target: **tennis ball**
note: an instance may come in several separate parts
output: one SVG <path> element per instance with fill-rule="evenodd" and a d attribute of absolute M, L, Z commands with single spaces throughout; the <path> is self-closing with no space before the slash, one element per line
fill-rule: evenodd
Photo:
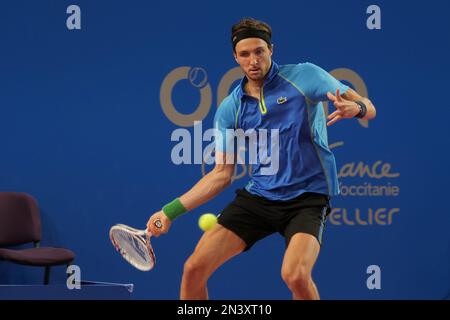
<path fill-rule="evenodd" d="M 207 231 L 213 228 L 213 227 L 217 222 L 217 218 L 214 214 L 210 213 L 206 213 L 206 214 L 201 215 L 199 219 L 198 224 L 201 230 L 206 231 Z"/>

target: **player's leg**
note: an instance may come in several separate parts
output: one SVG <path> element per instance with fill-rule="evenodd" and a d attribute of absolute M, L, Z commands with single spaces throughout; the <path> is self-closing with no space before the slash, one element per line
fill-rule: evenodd
<path fill-rule="evenodd" d="M 234 233 L 217 223 L 210 231 L 204 233 L 197 245 L 193 253 L 185 263 L 182 278 L 180 296 L 181 299 L 208 299 L 207 285 L 207 281 L 214 271 L 229 259 L 243 251 L 246 247 L 246 243 Z"/>
<path fill-rule="evenodd" d="M 208 279 L 215 270 L 232 257 L 244 251 L 248 250 L 259 240 L 275 232 L 275 229 L 256 213 L 260 208 L 260 203 L 243 190 L 236 190 L 237 196 L 222 212 L 215 227 L 203 235 L 192 254 L 185 263 L 180 294 L 181 299 L 207 299 L 208 295 L 206 285 Z"/>
<path fill-rule="evenodd" d="M 283 260 L 282 269 L 282 278 L 293 294 L 293 299 L 311 299 L 315 300 L 320 299 L 318 291 L 312 277 L 312 270 L 320 251 L 320 246 L 316 238 L 312 235 L 304 233 L 297 233 L 291 237 L 290 241 Z"/>
<path fill-rule="evenodd" d="M 312 271 L 319 254 L 322 238 L 327 216 L 330 212 L 329 199 L 327 196 L 314 193 L 309 193 L 302 196 L 298 203 L 294 204 L 290 209 L 294 214 L 288 223 L 284 231 L 284 235 L 287 242 L 287 247 L 283 261 L 281 274 L 283 279 L 293 294 L 293 299 L 320 299 L 319 294 L 316 286 L 312 278 Z"/>

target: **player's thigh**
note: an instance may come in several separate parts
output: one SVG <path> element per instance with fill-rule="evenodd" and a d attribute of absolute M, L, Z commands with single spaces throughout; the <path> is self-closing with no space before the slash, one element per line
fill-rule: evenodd
<path fill-rule="evenodd" d="M 309 275 L 312 271 L 312 269 L 318 257 L 320 250 L 320 246 L 317 240 L 313 235 L 304 233 L 295 233 L 292 237 L 287 248 L 283 259 L 282 270 L 282 274 L 289 275 Z"/>
<path fill-rule="evenodd" d="M 313 206 L 304 208 L 290 220 L 283 233 L 286 239 L 287 247 L 283 263 L 283 273 L 290 273 L 308 275 L 311 271 L 318 257 L 322 241 L 322 237 L 326 222 L 326 217 L 329 212 L 329 206 L 327 198 L 321 196 L 316 200 L 320 200 L 320 205 Z"/>
<path fill-rule="evenodd" d="M 189 257 L 188 262 L 197 266 L 200 266 L 212 272 L 225 262 L 234 256 L 242 252 L 246 248 L 246 243 L 239 237 L 236 234 L 217 223 L 212 229 L 204 233 L 197 245 L 192 255 Z"/>

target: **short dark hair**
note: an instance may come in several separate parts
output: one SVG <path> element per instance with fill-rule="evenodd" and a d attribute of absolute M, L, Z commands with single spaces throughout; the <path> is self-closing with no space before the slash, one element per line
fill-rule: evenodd
<path fill-rule="evenodd" d="M 264 32 L 268 34 L 270 39 L 272 36 L 272 30 L 270 26 L 270 25 L 265 22 L 249 17 L 245 17 L 238 22 L 233 25 L 231 31 L 231 38 L 232 38 L 239 32 L 245 30 L 253 30 L 260 31 Z M 269 49 L 272 45 L 268 43 Z"/>
<path fill-rule="evenodd" d="M 266 23 L 262 21 L 249 17 L 247 17 L 242 19 L 237 23 L 232 26 L 232 36 L 236 34 L 237 32 L 242 30 L 245 29 L 252 29 L 267 32 L 270 36 L 271 38 L 272 34 L 272 30 L 270 26 Z"/>

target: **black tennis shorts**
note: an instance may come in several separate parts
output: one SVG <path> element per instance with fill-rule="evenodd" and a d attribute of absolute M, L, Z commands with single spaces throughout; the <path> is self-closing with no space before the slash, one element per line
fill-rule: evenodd
<path fill-rule="evenodd" d="M 265 237 L 277 232 L 284 236 L 287 247 L 292 236 L 299 232 L 313 235 L 322 246 L 322 237 L 327 217 L 330 212 L 330 197 L 327 195 L 307 192 L 302 194 L 296 198 L 284 201 L 280 200 L 270 200 L 250 193 L 244 189 L 237 189 L 235 198 L 221 213 L 218 218 L 218 223 L 230 230 L 244 240 L 247 246 L 244 251 L 248 250 L 258 241 Z"/>

